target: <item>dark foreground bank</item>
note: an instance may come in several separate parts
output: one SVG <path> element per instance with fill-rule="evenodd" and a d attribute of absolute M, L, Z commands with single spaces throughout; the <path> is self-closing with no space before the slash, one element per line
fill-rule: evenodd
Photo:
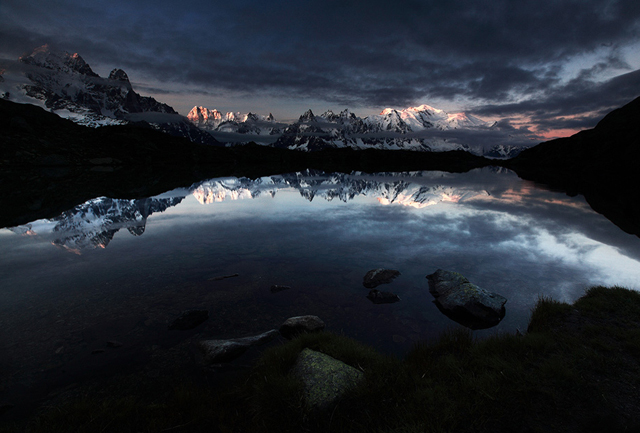
<path fill-rule="evenodd" d="M 60 396 L 43 407 L 38 415 L 25 422 L 6 424 L 0 428 L 1 432 L 155 432 L 164 431 L 187 432 L 446 432 L 587 432 L 638 431 L 640 415 L 640 293 L 626 289 L 594 287 L 572 305 L 541 298 L 533 311 L 527 332 L 523 335 L 503 335 L 475 342 L 468 330 L 457 329 L 444 334 L 436 341 L 418 345 L 402 360 L 383 355 L 351 339 L 325 332 L 303 335 L 289 342 L 267 349 L 249 373 L 218 383 L 197 382 L 181 375 L 152 377 L 133 374 L 103 379 Z M 362 371 L 365 379 L 333 405 L 321 412 L 309 411 L 302 396 L 302 387 L 289 373 L 301 350 L 306 347 L 326 353 Z"/>

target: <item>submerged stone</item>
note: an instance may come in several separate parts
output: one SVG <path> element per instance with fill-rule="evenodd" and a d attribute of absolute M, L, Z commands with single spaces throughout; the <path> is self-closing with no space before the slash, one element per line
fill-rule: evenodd
<path fill-rule="evenodd" d="M 206 310 L 186 310 L 168 326 L 168 330 L 188 330 L 192 329 L 196 327 L 208 319 L 210 313 Z"/>
<path fill-rule="evenodd" d="M 453 320 L 471 329 L 483 329 L 495 326 L 501 321 L 505 314 L 505 305 L 507 299 L 498 294 L 490 292 L 471 283 L 460 273 L 438 269 L 436 272 L 426 277 L 429 281 L 429 291 L 435 298 L 434 302 L 440 311 Z"/>
<path fill-rule="evenodd" d="M 326 409 L 346 392 L 350 388 L 356 385 L 364 376 L 361 371 L 323 353 L 306 348 L 300 352 L 292 371 L 293 375 L 303 383 L 303 391 L 305 400 L 308 407 L 313 410 L 319 410 Z"/>
<path fill-rule="evenodd" d="M 304 316 L 298 316 L 289 318 L 280 326 L 279 331 L 284 338 L 291 339 L 300 333 L 309 332 L 315 332 L 322 331 L 325 327 L 325 323 L 317 316 L 308 315 Z"/>
<path fill-rule="evenodd" d="M 372 289 L 366 297 L 370 300 L 375 304 L 395 303 L 401 300 L 396 294 L 389 292 L 382 292 L 376 289 Z"/>
<path fill-rule="evenodd" d="M 199 346 L 205 355 L 205 360 L 210 363 L 228 362 L 239 357 L 246 352 L 246 350 L 252 346 L 264 343 L 273 339 L 278 333 L 276 329 L 254 336 L 234 339 L 222 340 L 208 340 L 200 341 Z"/>
<path fill-rule="evenodd" d="M 290 290 L 291 288 L 290 286 L 282 285 L 272 285 L 270 289 L 271 293 L 275 293 L 286 290 Z"/>
<path fill-rule="evenodd" d="M 376 287 L 381 284 L 385 284 L 389 283 L 398 276 L 400 275 L 400 272 L 396 270 L 379 268 L 368 271 L 365 275 L 363 279 L 363 283 L 364 287 L 372 289 Z"/>

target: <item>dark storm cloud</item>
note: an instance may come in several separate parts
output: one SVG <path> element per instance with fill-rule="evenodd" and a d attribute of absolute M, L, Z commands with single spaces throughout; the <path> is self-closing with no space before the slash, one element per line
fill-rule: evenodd
<path fill-rule="evenodd" d="M 513 115 L 528 115 L 543 130 L 548 130 L 566 128 L 591 128 L 608 112 L 612 109 L 623 105 L 640 95 L 640 70 L 623 74 L 603 82 L 597 82 L 591 79 L 592 71 L 587 70 L 565 85 L 551 86 L 542 97 L 511 104 L 490 104 L 473 110 L 474 114 L 481 116 L 486 115 L 508 116 Z"/>
<path fill-rule="evenodd" d="M 640 34 L 640 3 L 635 0 L 603 1 L 499 0 L 480 2 L 473 0 L 431 1 L 381 1 L 269 2 L 247 1 L 222 2 L 188 1 L 119 1 L 83 3 L 77 0 L 39 0 L 27 2 L 8 0 L 0 4 L 0 52 L 16 57 L 44 43 L 83 55 L 89 62 L 138 71 L 143 76 L 171 85 L 175 83 L 236 92 L 294 98 L 315 98 L 344 105 L 373 107 L 406 106 L 434 98 L 450 99 L 458 97 L 486 102 L 477 114 L 521 115 L 532 112 L 541 123 L 552 113 L 567 115 L 579 113 L 575 106 L 597 112 L 616 104 L 624 97 L 606 96 L 607 84 L 594 84 L 596 75 L 610 68 L 621 70 L 629 66 L 614 54 L 630 42 L 638 41 Z M 573 81 L 560 83 L 561 66 L 574 56 L 605 49 L 612 53 L 609 59 L 584 69 Z M 634 96 L 640 92 L 628 78 L 609 83 L 615 94 Z M 598 96 L 585 106 L 585 92 Z M 629 86 L 624 91 L 613 87 L 625 83 Z M 573 118 L 565 124 L 583 124 Z M 530 102 L 508 104 L 516 99 Z"/>

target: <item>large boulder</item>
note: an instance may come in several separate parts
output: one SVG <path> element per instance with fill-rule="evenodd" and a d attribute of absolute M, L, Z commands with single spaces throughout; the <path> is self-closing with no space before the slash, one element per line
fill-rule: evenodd
<path fill-rule="evenodd" d="M 350 388 L 357 384 L 364 377 L 361 371 L 323 353 L 306 348 L 301 351 L 291 373 L 302 382 L 305 401 L 310 410 L 323 410 L 330 406 Z"/>
<path fill-rule="evenodd" d="M 279 332 L 274 329 L 258 335 L 248 337 L 224 340 L 208 340 L 200 341 L 199 346 L 204 353 L 205 359 L 208 363 L 213 363 L 228 362 L 244 354 L 249 347 L 267 342 L 273 339 Z"/>
<path fill-rule="evenodd" d="M 368 271 L 365 275 L 363 279 L 363 283 L 364 287 L 372 289 L 376 287 L 381 284 L 385 284 L 389 283 L 398 276 L 400 275 L 400 271 L 396 270 L 379 268 Z"/>
<path fill-rule="evenodd" d="M 430 292 L 435 298 L 434 302 L 441 312 L 453 320 L 471 329 L 483 329 L 495 326 L 501 321 L 505 314 L 505 304 L 508 300 L 499 294 L 490 292 L 471 283 L 460 273 L 439 269 L 434 273 L 427 276 Z"/>
<path fill-rule="evenodd" d="M 315 332 L 322 331 L 325 327 L 325 323 L 317 316 L 307 315 L 305 316 L 298 316 L 289 318 L 280 326 L 279 330 L 282 336 L 288 339 L 293 339 L 296 335 L 307 332 Z"/>

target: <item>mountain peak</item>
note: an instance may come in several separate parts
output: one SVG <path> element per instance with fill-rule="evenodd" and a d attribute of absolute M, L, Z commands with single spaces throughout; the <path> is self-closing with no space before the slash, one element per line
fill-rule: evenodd
<path fill-rule="evenodd" d="M 65 51 L 60 51 L 52 50 L 48 44 L 37 48 L 29 55 L 20 57 L 19 61 L 26 64 L 43 67 L 48 69 L 71 73 L 76 73 L 92 77 L 99 77 L 78 53 L 70 54 Z"/>
<path fill-rule="evenodd" d="M 422 104 L 422 105 L 415 107 L 409 107 L 405 110 L 407 111 L 422 112 L 427 112 L 428 114 L 439 113 L 443 113 L 443 110 L 439 109 L 436 108 L 426 104 Z"/>
<path fill-rule="evenodd" d="M 398 115 L 399 114 L 397 110 L 395 109 L 390 108 L 386 108 L 379 114 L 382 115 L 387 115 L 394 114 Z"/>
<path fill-rule="evenodd" d="M 109 79 L 113 80 L 126 82 L 129 83 L 129 79 L 128 76 L 124 70 L 116 68 L 111 71 L 109 75 Z"/>
<path fill-rule="evenodd" d="M 345 108 L 344 110 L 340 112 L 340 116 L 346 118 L 356 118 L 355 113 L 351 112 L 348 108 Z"/>
<path fill-rule="evenodd" d="M 316 121 L 315 115 L 313 113 L 311 109 L 308 109 L 305 113 L 300 116 L 299 121 L 300 122 L 312 122 Z"/>

